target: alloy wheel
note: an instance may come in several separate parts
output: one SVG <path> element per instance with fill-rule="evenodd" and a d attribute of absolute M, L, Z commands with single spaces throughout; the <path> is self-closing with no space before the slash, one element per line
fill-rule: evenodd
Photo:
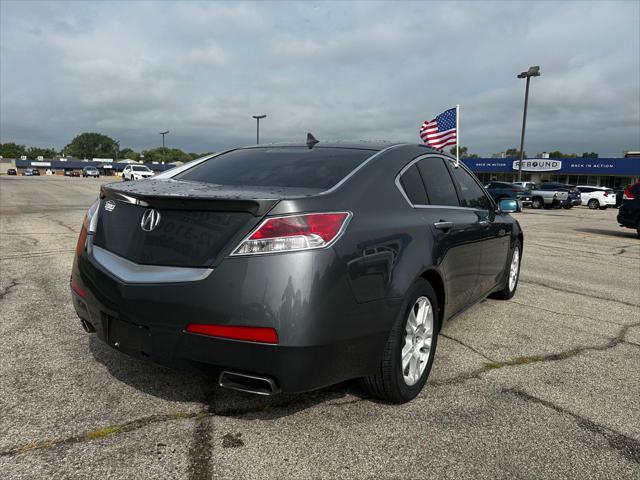
<path fill-rule="evenodd" d="M 517 283 L 519 268 L 520 258 L 520 254 L 519 247 L 516 246 L 513 253 L 512 260 L 510 267 L 509 276 L 509 290 L 512 291 L 515 289 Z"/>
<path fill-rule="evenodd" d="M 431 350 L 433 336 L 434 318 L 434 313 L 430 300 L 425 296 L 421 296 L 416 301 L 410 310 L 406 323 L 404 343 L 401 353 L 401 358 L 402 372 L 405 383 L 409 386 L 415 385 L 419 381 L 427 366 Z"/>

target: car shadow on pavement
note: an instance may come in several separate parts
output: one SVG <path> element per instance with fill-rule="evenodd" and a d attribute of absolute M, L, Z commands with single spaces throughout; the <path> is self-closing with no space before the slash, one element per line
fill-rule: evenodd
<path fill-rule="evenodd" d="M 633 229 L 617 230 L 609 229 L 587 228 L 576 228 L 575 231 L 609 236 L 614 236 L 624 238 L 630 238 L 637 239 L 638 237 L 636 233 Z"/>
<path fill-rule="evenodd" d="M 114 378 L 146 394 L 172 402 L 194 402 L 203 403 L 206 413 L 214 415 L 270 420 L 290 415 L 322 403 L 350 403 L 367 399 L 366 394 L 357 386 L 356 382 L 345 382 L 312 392 L 297 394 L 280 394 L 272 396 L 261 396 L 221 388 L 217 384 L 217 370 L 203 366 L 172 369 L 130 357 L 109 347 L 93 335 L 89 338 L 89 348 L 94 358 L 105 367 Z"/>

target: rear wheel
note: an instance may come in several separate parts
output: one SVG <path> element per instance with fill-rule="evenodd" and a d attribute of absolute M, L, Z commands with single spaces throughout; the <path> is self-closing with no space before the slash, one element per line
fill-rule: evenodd
<path fill-rule="evenodd" d="M 597 209 L 600 207 L 599 202 L 597 199 L 590 199 L 588 202 L 588 207 L 591 209 Z"/>
<path fill-rule="evenodd" d="M 539 197 L 535 197 L 532 199 L 531 206 L 534 209 L 538 209 L 542 208 L 543 204 L 543 200 Z"/>
<path fill-rule="evenodd" d="M 417 396 L 426 382 L 432 366 L 436 349 L 437 339 L 438 305 L 435 293 L 429 282 L 420 278 L 414 285 L 407 296 L 408 301 L 394 325 L 384 348 L 382 359 L 375 374 L 362 379 L 362 387 L 375 398 L 394 403 L 403 403 L 411 400 Z"/>
<path fill-rule="evenodd" d="M 503 289 L 492 294 L 492 297 L 499 299 L 506 300 L 511 299 L 514 295 L 516 291 L 518 283 L 521 259 L 521 245 L 519 241 L 517 241 L 514 247 L 511 255 L 509 264 L 507 266 L 505 285 Z"/>

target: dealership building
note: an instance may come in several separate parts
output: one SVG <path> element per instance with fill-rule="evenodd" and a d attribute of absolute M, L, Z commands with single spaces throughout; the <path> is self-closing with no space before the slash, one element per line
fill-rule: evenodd
<path fill-rule="evenodd" d="M 640 180 L 640 157 L 633 155 L 619 158 L 564 158 L 560 159 L 546 158 L 524 159 L 522 166 L 522 180 L 540 183 L 550 181 L 575 185 L 603 186 L 613 188 L 622 188 Z M 462 160 L 476 175 L 484 183 L 492 180 L 510 182 L 518 181 L 519 160 L 511 158 L 474 158 Z"/>

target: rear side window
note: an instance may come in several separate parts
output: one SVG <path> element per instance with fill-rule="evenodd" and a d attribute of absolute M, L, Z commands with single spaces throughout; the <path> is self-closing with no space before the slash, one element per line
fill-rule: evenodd
<path fill-rule="evenodd" d="M 427 196 L 425 190 L 425 188 L 416 164 L 413 164 L 400 178 L 400 183 L 410 201 L 414 205 L 424 205 L 428 204 Z"/>
<path fill-rule="evenodd" d="M 417 162 L 418 168 L 425 186 L 430 204 L 435 205 L 460 206 L 453 182 L 443 159 L 435 157 L 421 160 Z"/>
<path fill-rule="evenodd" d="M 263 187 L 290 187 L 324 189 L 331 188 L 376 152 L 371 150 L 359 149 L 317 147 L 312 149 L 304 147 L 274 147 L 272 148 L 254 148 L 234 150 L 201 163 L 172 178 L 177 179 L 210 183 L 219 185 Z"/>
<path fill-rule="evenodd" d="M 452 168 L 453 174 L 457 181 L 460 188 L 462 198 L 461 201 L 461 206 L 470 208 L 483 209 L 488 210 L 490 205 L 489 201 L 483 190 L 466 170 L 461 167 L 456 168 Z"/>

